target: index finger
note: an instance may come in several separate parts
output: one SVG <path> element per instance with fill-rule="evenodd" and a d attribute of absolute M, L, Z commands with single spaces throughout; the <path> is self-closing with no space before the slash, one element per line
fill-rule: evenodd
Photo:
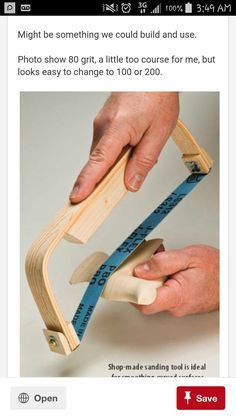
<path fill-rule="evenodd" d="M 73 187 L 73 189 L 70 195 L 70 199 L 71 203 L 75 204 L 86 198 L 94 189 L 96 185 L 103 177 L 114 163 L 122 150 L 122 149 L 125 144 L 124 138 L 120 137 L 118 139 L 111 134 L 107 133 L 101 139 L 91 153 L 88 161 L 80 173 Z"/>

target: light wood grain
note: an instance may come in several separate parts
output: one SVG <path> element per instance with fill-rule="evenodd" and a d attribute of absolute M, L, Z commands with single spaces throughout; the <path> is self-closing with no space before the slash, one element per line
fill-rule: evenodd
<path fill-rule="evenodd" d="M 162 239 L 152 239 L 154 240 L 144 241 L 110 277 L 102 293 L 102 297 L 108 300 L 113 301 L 127 302 L 145 305 L 151 304 L 156 299 L 156 289 L 162 285 L 166 278 L 159 278 L 153 281 L 140 278 L 133 276 L 133 271 L 136 265 L 143 262 L 154 254 L 154 253 L 161 245 L 163 241 Z M 75 284 L 83 282 L 90 282 L 93 276 L 104 261 L 107 259 L 108 255 L 102 252 L 96 252 L 87 258 L 77 267 L 72 275 L 70 282 L 71 284 Z"/>
<path fill-rule="evenodd" d="M 99 183 L 93 193 L 81 203 L 76 205 L 67 204 L 44 230 L 34 242 L 30 248 L 26 257 L 26 273 L 31 290 L 47 329 L 48 329 L 52 335 L 53 332 L 64 335 L 65 339 L 58 335 L 59 339 L 64 349 L 60 348 L 60 353 L 63 352 L 73 351 L 80 343 L 76 335 L 72 326 L 68 325 L 58 303 L 48 275 L 48 262 L 52 252 L 61 240 L 65 238 L 76 243 L 86 243 L 109 214 L 125 193 L 126 189 L 124 183 L 124 173 L 132 148 L 125 148 L 117 162 L 111 169 L 104 179 Z M 194 138 L 181 121 L 178 121 L 177 125 L 172 134 L 172 137 L 182 152 L 184 161 L 197 162 L 200 168 L 200 173 L 208 173 L 212 165 L 212 160 L 204 150 L 199 146 Z"/>
<path fill-rule="evenodd" d="M 103 222 L 109 215 L 116 205 L 123 197 L 127 191 L 124 182 L 124 170 L 128 160 L 131 151 L 130 147 L 106 177 L 90 196 L 80 205 L 83 209 L 80 213 L 76 222 L 68 230 L 64 237 L 66 239 L 73 242 L 86 243 L 89 239 L 101 225 Z"/>
<path fill-rule="evenodd" d="M 69 283 L 72 285 L 76 284 L 79 282 L 90 282 L 90 281 L 96 272 L 99 267 L 103 264 L 108 257 L 108 256 L 109 255 L 104 252 L 98 251 L 90 255 L 82 261 L 74 271 L 70 279 Z"/>
<path fill-rule="evenodd" d="M 191 133 L 183 123 L 182 121 L 178 120 L 175 128 L 171 135 L 172 138 L 182 153 L 183 153 L 182 158 L 185 163 L 190 162 L 194 162 L 198 164 L 199 168 L 199 173 L 207 174 L 210 170 L 213 164 L 213 160 L 211 158 L 207 153 L 197 142 Z"/>
<path fill-rule="evenodd" d="M 84 228 L 81 234 L 73 238 L 73 241 L 81 243 L 87 240 L 95 232 L 99 225 L 99 220 L 93 224 L 93 218 L 91 212 L 91 207 L 93 207 L 93 215 L 99 213 L 99 207 L 101 199 L 107 203 L 107 206 L 102 205 L 101 212 L 101 223 L 118 202 L 126 191 L 123 179 L 121 179 L 120 172 L 124 175 L 124 171 L 131 151 L 131 149 L 125 149 L 116 163 L 90 196 L 80 204 L 76 205 L 67 204 L 34 242 L 30 248 L 26 257 L 25 267 L 28 280 L 31 290 L 47 329 L 64 334 L 72 351 L 79 345 L 79 340 L 71 331 L 58 304 L 48 276 L 48 261 L 51 254 L 60 241 L 73 226 L 83 217 L 84 223 Z M 115 180 L 117 195 L 113 191 L 114 186 L 113 179 Z M 84 216 L 85 212 L 89 214 L 88 219 Z M 120 181 L 118 185 L 116 179 L 117 175 Z"/>

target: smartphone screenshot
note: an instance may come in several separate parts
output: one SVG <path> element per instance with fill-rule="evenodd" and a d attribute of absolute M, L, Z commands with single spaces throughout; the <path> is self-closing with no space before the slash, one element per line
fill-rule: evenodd
<path fill-rule="evenodd" d="M 236 94 L 235 87 L 236 56 L 235 51 L 236 28 L 235 5 L 232 1 L 128 1 L 81 3 L 26 2 L 18 1 L 0 3 L 0 40 L 1 212 L 1 277 L 0 308 L 2 329 L 0 359 L 1 410 L 6 417 L 42 416 L 42 410 L 51 417 L 67 418 L 77 414 L 89 417 L 117 418 L 122 416 L 175 418 L 216 417 L 234 418 L 236 414 L 235 307 L 234 251 L 235 213 L 234 189 L 235 117 Z"/>

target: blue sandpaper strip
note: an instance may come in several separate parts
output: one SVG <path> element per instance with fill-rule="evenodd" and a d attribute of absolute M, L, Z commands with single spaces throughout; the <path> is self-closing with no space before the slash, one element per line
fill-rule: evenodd
<path fill-rule="evenodd" d="M 191 174 L 188 178 L 177 187 L 152 213 L 139 225 L 97 270 L 86 290 L 73 318 L 72 323 L 79 338 L 81 340 L 84 334 L 89 321 L 100 296 L 109 278 L 112 274 L 125 260 L 144 240 L 147 236 L 178 204 L 186 195 L 194 189 L 194 187 L 207 175 L 201 174 Z"/>

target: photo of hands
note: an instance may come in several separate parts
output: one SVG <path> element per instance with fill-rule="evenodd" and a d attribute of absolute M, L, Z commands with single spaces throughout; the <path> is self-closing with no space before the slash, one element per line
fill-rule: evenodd
<path fill-rule="evenodd" d="M 22 92 L 20 105 L 21 121 L 21 376 L 144 377 L 210 377 L 219 375 L 219 141 L 219 94 L 215 92 L 30 92 Z M 173 212 L 165 209 L 165 218 L 143 243 L 138 246 L 104 284 L 103 290 L 87 328 L 85 337 L 81 343 L 81 332 L 76 333 L 76 319 L 73 315 L 86 289 L 87 284 L 108 258 L 160 203 L 171 202 L 164 199 L 189 175 L 204 180 L 181 202 L 186 193 L 174 201 Z M 63 314 L 68 321 L 74 346 L 65 342 L 60 329 L 54 327 L 46 297 L 35 277 L 36 289 L 31 284 L 31 294 L 25 271 L 25 261 L 28 250 L 39 234 L 65 204 L 67 205 L 61 217 L 62 222 L 82 207 L 81 214 L 90 207 L 90 214 L 79 227 L 67 231 L 67 241 L 61 241 L 51 256 L 48 272 Z M 96 194 L 98 190 L 109 210 L 99 204 Z M 191 146 L 185 144 L 190 136 Z"/>

